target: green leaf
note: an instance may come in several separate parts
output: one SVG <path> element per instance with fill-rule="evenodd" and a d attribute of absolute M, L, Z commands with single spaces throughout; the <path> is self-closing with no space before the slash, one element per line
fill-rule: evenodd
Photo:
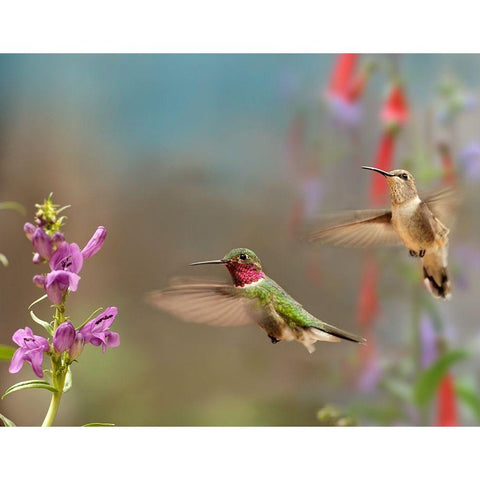
<path fill-rule="evenodd" d="M 0 262 L 4 267 L 8 267 L 9 264 L 8 261 L 7 257 L 4 254 L 0 253 Z"/>
<path fill-rule="evenodd" d="M 470 354 L 463 350 L 453 350 L 446 353 L 435 361 L 436 362 L 420 374 L 414 386 L 414 399 L 416 404 L 421 407 L 426 406 L 432 399 L 439 386 L 440 382 L 451 366 L 466 358 Z"/>
<path fill-rule="evenodd" d="M 18 212 L 23 215 L 25 215 L 25 209 L 22 205 L 17 202 L 9 201 L 5 201 L 7 202 L 0 202 L 0 210 L 14 210 Z"/>
<path fill-rule="evenodd" d="M 31 316 L 34 321 L 40 325 L 51 335 L 54 333 L 53 328 L 49 323 L 40 319 L 34 314 L 33 310 L 31 310 L 30 313 Z"/>
<path fill-rule="evenodd" d="M 33 306 L 47 298 L 49 296 L 46 294 L 36 300 L 32 303 L 31 303 L 27 309 L 30 310 Z"/>
<path fill-rule="evenodd" d="M 459 383 L 457 382 L 455 386 L 455 390 L 458 396 L 473 412 L 476 416 L 480 422 L 480 400 L 478 392 L 473 386 L 463 383 Z"/>
<path fill-rule="evenodd" d="M 89 423 L 82 426 L 85 427 L 108 427 L 115 426 L 115 424 L 111 423 Z"/>
<path fill-rule="evenodd" d="M 20 382 L 8 388 L 2 397 L 2 399 L 8 395 L 14 392 L 22 390 L 36 388 L 45 389 L 55 393 L 59 391 L 47 382 L 43 380 L 30 380 L 28 381 Z"/>
<path fill-rule="evenodd" d="M 68 392 L 71 389 L 72 385 L 72 374 L 71 369 L 72 368 L 68 367 L 63 390 L 64 393 Z"/>
<path fill-rule="evenodd" d="M 0 345 L 0 360 L 6 361 L 10 361 L 16 349 L 13 347 L 5 345 Z"/>
<path fill-rule="evenodd" d="M 15 427 L 16 425 L 10 420 L 6 417 L 4 415 L 0 414 L 0 418 L 3 422 L 6 427 Z"/>

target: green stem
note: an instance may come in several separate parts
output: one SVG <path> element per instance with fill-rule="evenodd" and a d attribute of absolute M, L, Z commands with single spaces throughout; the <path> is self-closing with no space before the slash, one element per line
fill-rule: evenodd
<path fill-rule="evenodd" d="M 43 427 L 52 426 L 56 416 L 60 403 L 63 392 L 65 382 L 66 372 L 62 365 L 62 361 L 60 356 L 54 352 L 51 354 L 52 372 L 52 385 L 56 388 L 57 392 L 53 392 L 49 408 L 42 424 Z M 58 306 L 54 318 L 54 330 L 55 332 L 59 325 L 65 321 L 64 314 L 64 304 Z"/>
<path fill-rule="evenodd" d="M 53 393 L 52 396 L 50 405 L 48 411 L 44 420 L 42 424 L 42 427 L 47 427 L 52 426 L 56 416 L 60 403 L 61 398 L 63 391 L 58 391 L 60 392 Z"/>

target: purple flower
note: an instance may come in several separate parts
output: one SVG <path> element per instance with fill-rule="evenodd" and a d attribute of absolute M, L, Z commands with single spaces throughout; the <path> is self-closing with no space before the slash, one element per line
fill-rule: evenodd
<path fill-rule="evenodd" d="M 107 347 L 116 347 L 120 345 L 119 334 L 108 329 L 114 321 L 119 309 L 115 307 L 108 307 L 104 312 L 90 321 L 81 328 L 79 332 L 83 335 L 85 343 L 90 343 L 95 346 L 103 345 L 102 346 L 103 353 L 105 353 Z"/>
<path fill-rule="evenodd" d="M 52 241 L 49 235 L 41 228 L 37 228 L 34 233 L 32 239 L 32 243 L 34 248 L 39 255 L 43 258 L 48 260 L 51 256 L 52 252 Z"/>
<path fill-rule="evenodd" d="M 64 241 L 58 245 L 57 250 L 51 256 L 49 264 L 52 271 L 45 277 L 44 285 L 46 292 L 49 298 L 54 304 L 58 305 L 62 303 L 63 297 L 67 290 L 76 291 L 81 277 L 78 274 L 83 266 L 83 257 L 77 244 L 74 243 L 70 244 Z M 42 283 L 38 276 L 35 276 L 33 280 L 36 285 L 41 286 Z"/>
<path fill-rule="evenodd" d="M 83 336 L 80 332 L 77 332 L 73 344 L 72 344 L 68 353 L 71 361 L 72 361 L 79 357 L 82 352 L 84 348 L 85 340 Z"/>
<path fill-rule="evenodd" d="M 303 196 L 304 204 L 304 218 L 309 219 L 313 218 L 321 202 L 322 197 L 324 192 L 324 186 L 322 180 L 317 176 L 312 175 L 305 178 L 301 185 L 301 191 Z"/>
<path fill-rule="evenodd" d="M 32 241 L 34 233 L 35 233 L 36 227 L 32 224 L 28 222 L 24 224 L 24 231 L 26 236 L 29 241 Z"/>
<path fill-rule="evenodd" d="M 77 274 L 80 272 L 83 266 L 83 257 L 79 247 L 76 243 L 69 244 L 64 241 L 59 244 L 56 251 L 53 254 L 50 259 L 49 265 L 52 271 L 62 271 L 71 272 Z"/>
<path fill-rule="evenodd" d="M 67 271 L 60 271 L 52 271 L 46 276 L 44 286 L 49 299 L 56 305 L 60 305 L 63 300 L 63 296 L 70 287 L 70 291 L 76 291 L 78 287 L 78 283 L 81 277 L 74 273 Z"/>
<path fill-rule="evenodd" d="M 91 257 L 97 253 L 102 247 L 106 237 L 107 233 L 106 229 L 102 226 L 99 226 L 94 234 L 82 251 L 83 258 L 86 259 Z"/>
<path fill-rule="evenodd" d="M 52 245 L 56 246 L 56 247 L 61 243 L 65 241 L 65 239 L 64 235 L 60 232 L 55 232 L 51 238 L 52 242 Z"/>
<path fill-rule="evenodd" d="M 8 371 L 13 374 L 19 372 L 23 366 L 24 361 L 30 363 L 34 372 L 38 377 L 42 378 L 43 376 L 42 364 L 43 360 L 43 353 L 49 350 L 49 345 L 47 340 L 43 337 L 34 335 L 32 331 L 29 327 L 25 327 L 25 329 L 20 329 L 15 332 L 12 338 L 13 340 L 19 347 L 14 354 Z"/>
<path fill-rule="evenodd" d="M 437 335 L 432 321 L 430 317 L 426 315 L 423 315 L 420 321 L 420 329 L 421 351 L 421 364 L 423 368 L 426 368 L 432 364 L 435 360 L 437 356 Z"/>
<path fill-rule="evenodd" d="M 68 321 L 66 321 L 58 326 L 55 332 L 53 339 L 53 345 L 57 353 L 61 353 L 71 348 L 75 339 L 76 334 L 74 326 Z"/>
<path fill-rule="evenodd" d="M 382 370 L 377 357 L 374 355 L 368 359 L 363 370 L 360 374 L 357 385 L 360 390 L 364 393 L 370 393 L 374 391 L 379 383 L 381 379 L 382 374 Z"/>
<path fill-rule="evenodd" d="M 357 102 L 349 102 L 340 96 L 329 94 L 326 98 L 327 105 L 335 125 L 339 127 L 350 128 L 356 127 L 360 122 L 362 116 L 361 105 Z"/>
<path fill-rule="evenodd" d="M 467 176 L 476 180 L 480 180 L 480 142 L 474 140 L 461 150 L 459 155 L 460 161 L 464 169 Z"/>

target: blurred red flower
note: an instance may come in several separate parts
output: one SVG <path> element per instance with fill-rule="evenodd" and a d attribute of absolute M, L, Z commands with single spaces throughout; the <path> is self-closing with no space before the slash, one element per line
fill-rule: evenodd
<path fill-rule="evenodd" d="M 388 171 L 393 170 L 393 159 L 395 143 L 395 135 L 389 130 L 382 132 L 375 161 L 374 166 L 383 170 Z M 382 175 L 374 174 L 371 177 L 370 202 L 372 207 L 377 207 L 386 204 L 389 198 L 388 185 L 385 179 Z"/>
<path fill-rule="evenodd" d="M 400 84 L 396 83 L 391 87 L 381 111 L 381 119 L 387 127 L 399 127 L 405 124 L 409 117 L 409 110 L 403 89 Z"/>
<path fill-rule="evenodd" d="M 368 328 L 372 326 L 379 310 L 379 303 L 377 294 L 378 272 L 378 267 L 373 257 L 368 251 L 363 270 L 363 274 L 360 286 L 357 308 L 357 317 L 359 322 L 363 327 Z"/>
<path fill-rule="evenodd" d="M 337 96 L 345 100 L 353 100 L 353 98 L 348 98 L 358 57 L 358 54 L 339 54 L 333 69 L 327 94 Z"/>
<path fill-rule="evenodd" d="M 453 374 L 447 373 L 442 380 L 438 391 L 437 404 L 437 413 L 436 426 L 459 426 L 457 416 L 455 392 Z"/>
<path fill-rule="evenodd" d="M 453 163 L 453 159 L 449 145 L 445 143 L 439 144 L 439 149 L 443 171 L 442 180 L 444 184 L 449 185 L 455 185 L 456 181 L 456 175 Z"/>

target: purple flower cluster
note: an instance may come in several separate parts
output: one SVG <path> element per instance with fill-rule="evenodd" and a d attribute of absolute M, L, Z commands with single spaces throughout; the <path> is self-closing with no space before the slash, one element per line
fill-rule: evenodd
<path fill-rule="evenodd" d="M 41 228 L 26 222 L 24 229 L 26 236 L 32 243 L 35 253 L 33 257 L 33 263 L 48 261 L 51 271 L 46 275 L 35 275 L 32 280 L 39 288 L 44 288 L 50 300 L 56 305 L 60 305 L 69 288 L 73 292 L 77 290 L 80 278 L 79 274 L 83 266 L 83 262 L 97 253 L 102 247 L 106 237 L 106 230 L 103 226 L 99 226 L 94 234 L 82 251 L 77 244 L 66 242 L 63 234 L 57 232 L 50 236 Z"/>
<path fill-rule="evenodd" d="M 107 347 L 113 348 L 120 345 L 119 333 L 109 330 L 118 312 L 117 307 L 108 307 L 104 312 L 88 322 L 77 331 L 70 321 L 66 321 L 57 328 L 53 337 L 53 350 L 57 355 L 67 351 L 69 361 L 73 362 L 82 352 L 85 344 L 89 343 L 95 346 L 102 346 L 102 352 L 106 352 Z M 25 361 L 31 364 L 35 374 L 39 377 L 43 377 L 42 363 L 44 352 L 51 350 L 48 340 L 41 336 L 34 335 L 29 326 L 16 331 L 13 336 L 13 340 L 19 347 L 14 354 L 9 369 L 10 373 L 17 373 L 22 368 Z"/>
<path fill-rule="evenodd" d="M 24 224 L 24 232 L 32 244 L 35 252 L 32 259 L 34 264 L 48 263 L 51 271 L 47 274 L 33 276 L 34 284 L 45 290 L 48 297 L 62 313 L 57 319 L 60 323 L 54 332 L 51 343 L 45 337 L 34 335 L 29 327 L 17 330 L 12 338 L 19 347 L 14 354 L 9 369 L 10 373 L 18 373 L 26 361 L 30 363 L 37 377 L 43 377 L 42 365 L 44 352 L 62 359 L 62 365 L 70 365 L 82 352 L 85 344 L 89 343 L 95 346 L 102 346 L 103 354 L 109 348 L 120 346 L 119 334 L 109 329 L 118 314 L 118 308 L 110 306 L 104 312 L 91 320 L 77 330 L 71 322 L 63 318 L 65 295 L 77 290 L 84 261 L 97 253 L 102 248 L 107 232 L 103 226 L 99 226 L 82 251 L 76 243 L 68 243 L 62 233 L 58 231 L 61 221 L 57 220 L 50 198 L 42 207 L 46 220 L 39 221 L 40 215 L 37 214 L 36 226 L 31 223 Z"/>

